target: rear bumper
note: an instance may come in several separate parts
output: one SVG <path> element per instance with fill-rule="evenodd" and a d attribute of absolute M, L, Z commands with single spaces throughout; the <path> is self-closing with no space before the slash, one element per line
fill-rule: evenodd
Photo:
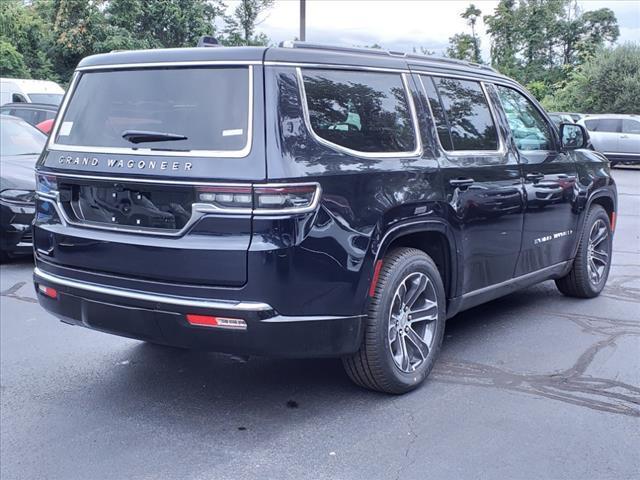
<path fill-rule="evenodd" d="M 362 335 L 362 318 L 337 316 L 282 316 L 266 303 L 206 299 L 171 296 L 132 290 L 119 289 L 50 274 L 36 267 L 34 276 L 39 302 L 46 309 L 64 322 L 127 337 L 180 347 L 237 354 L 300 358 L 319 357 L 336 357 L 355 352 L 359 347 Z M 193 326 L 186 321 L 186 314 L 210 315 L 245 320 L 246 330 L 227 329 L 219 327 Z M 38 292 L 38 285 L 56 288 L 58 298 L 51 298 Z"/>

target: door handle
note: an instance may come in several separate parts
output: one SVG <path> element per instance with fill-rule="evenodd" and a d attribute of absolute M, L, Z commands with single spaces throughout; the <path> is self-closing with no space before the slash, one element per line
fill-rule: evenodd
<path fill-rule="evenodd" d="M 458 188 L 465 188 L 470 186 L 475 182 L 474 179 L 470 178 L 458 178 L 454 179 L 450 179 L 449 182 L 451 186 Z"/>
<path fill-rule="evenodd" d="M 526 174 L 525 179 L 531 181 L 535 183 L 543 179 L 544 179 L 544 174 L 539 172 L 534 172 Z"/>

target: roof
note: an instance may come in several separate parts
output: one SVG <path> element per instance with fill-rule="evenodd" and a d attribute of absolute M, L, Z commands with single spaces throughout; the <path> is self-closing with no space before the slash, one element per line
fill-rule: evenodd
<path fill-rule="evenodd" d="M 221 47 L 139 50 L 114 52 L 87 57 L 80 62 L 78 68 L 106 67 L 113 65 L 146 64 L 172 62 L 273 62 L 338 65 L 343 65 L 393 69 L 403 69 L 412 68 L 437 70 L 465 74 L 506 78 L 488 66 L 448 58 L 410 54 L 379 49 L 346 47 L 316 44 L 304 42 L 285 42 L 279 47 Z"/>
<path fill-rule="evenodd" d="M 636 119 L 640 118 L 640 115 L 636 114 L 588 114 L 582 118 L 584 120 L 595 119 L 620 119 L 631 118 Z"/>
<path fill-rule="evenodd" d="M 43 93 L 64 94 L 64 90 L 59 85 L 52 81 L 44 80 L 25 79 L 9 78 L 4 77 L 0 79 L 4 83 L 13 83 L 19 86 L 26 94 L 35 93 Z"/>

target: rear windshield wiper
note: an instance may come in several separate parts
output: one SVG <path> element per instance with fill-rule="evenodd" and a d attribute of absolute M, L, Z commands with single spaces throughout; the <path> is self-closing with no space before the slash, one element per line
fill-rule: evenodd
<path fill-rule="evenodd" d="M 122 133 L 122 137 L 128 141 L 135 144 L 146 142 L 154 142 L 171 141 L 186 140 L 189 138 L 183 135 L 170 133 L 152 131 L 132 130 L 127 130 Z"/>

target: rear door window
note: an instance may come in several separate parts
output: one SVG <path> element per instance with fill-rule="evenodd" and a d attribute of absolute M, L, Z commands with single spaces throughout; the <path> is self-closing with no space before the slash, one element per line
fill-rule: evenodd
<path fill-rule="evenodd" d="M 173 151 L 201 151 L 224 154 L 243 150 L 249 141 L 248 134 L 250 128 L 251 66 L 218 68 L 206 67 L 98 71 L 82 73 L 63 118 L 56 133 L 55 142 L 61 146 L 102 147 L 124 149 L 136 148 Z"/>
<path fill-rule="evenodd" d="M 618 119 L 601 119 L 597 119 L 585 120 L 585 124 L 588 130 L 595 132 L 601 132 L 616 133 L 621 131 L 622 121 Z"/>
<path fill-rule="evenodd" d="M 301 74 L 309 120 L 311 128 L 318 137 L 334 145 L 358 152 L 373 154 L 403 154 L 414 153 L 417 149 L 417 143 L 408 95 L 401 74 L 372 72 L 307 69 L 302 69 Z"/>
<path fill-rule="evenodd" d="M 499 147 L 498 134 L 488 101 L 479 82 L 441 77 L 435 77 L 431 79 L 424 78 L 423 83 L 425 87 L 435 119 L 441 144 L 445 150 L 464 151 L 497 151 Z M 434 85 L 426 87 L 431 80 Z M 442 123 L 446 121 L 446 128 Z"/>

